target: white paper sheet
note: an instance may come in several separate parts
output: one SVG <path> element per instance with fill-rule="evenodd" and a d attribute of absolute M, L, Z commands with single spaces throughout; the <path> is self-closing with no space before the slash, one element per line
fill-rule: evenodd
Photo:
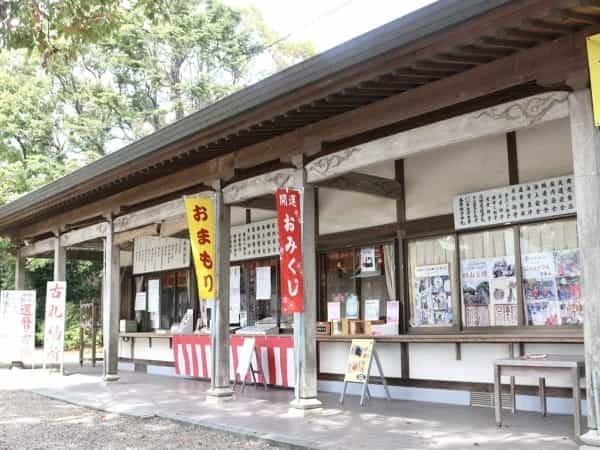
<path fill-rule="evenodd" d="M 271 300 L 271 269 L 270 265 L 265 267 L 256 267 L 256 300 Z"/>
<path fill-rule="evenodd" d="M 137 292 L 135 298 L 135 311 L 145 311 L 146 309 L 146 292 Z"/>
<path fill-rule="evenodd" d="M 379 316 L 380 302 L 378 299 L 366 299 L 365 302 L 365 320 L 379 320 Z"/>
<path fill-rule="evenodd" d="M 341 318 L 341 303 L 339 302 L 328 302 L 327 307 L 327 320 L 329 321 L 340 320 Z"/>
<path fill-rule="evenodd" d="M 369 272 L 373 272 L 376 270 L 375 255 L 375 247 L 365 247 L 360 249 L 361 273 Z"/>
<path fill-rule="evenodd" d="M 160 307 L 160 280 L 156 279 L 148 280 L 148 312 L 159 313 Z"/>
<path fill-rule="evenodd" d="M 240 288 L 240 266 L 231 266 L 230 269 L 230 323 L 234 324 L 239 323 L 241 303 Z"/>

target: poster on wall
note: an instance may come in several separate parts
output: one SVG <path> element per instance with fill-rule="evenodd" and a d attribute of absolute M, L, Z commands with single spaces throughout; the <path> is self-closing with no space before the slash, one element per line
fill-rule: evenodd
<path fill-rule="evenodd" d="M 44 353 L 43 368 L 55 366 L 59 366 L 62 374 L 64 359 L 64 343 L 65 321 L 66 291 L 66 282 L 59 282 L 53 281 L 47 283 L 45 316 L 44 329 Z"/>
<path fill-rule="evenodd" d="M 375 247 L 364 247 L 360 249 L 360 267 L 361 273 L 372 272 L 376 271 Z"/>
<path fill-rule="evenodd" d="M 365 302 L 365 309 L 364 320 L 371 321 L 375 321 L 379 320 L 380 314 L 380 299 L 366 299 Z"/>
<path fill-rule="evenodd" d="M 575 249 L 568 249 L 554 252 L 555 277 L 559 310 L 560 323 L 563 325 L 574 325 L 583 324 L 583 301 L 581 293 L 581 280 L 580 257 L 579 250 Z"/>
<path fill-rule="evenodd" d="M 160 280 L 156 279 L 151 279 L 146 283 L 148 284 L 147 303 L 148 311 L 150 314 L 151 327 L 154 329 L 160 329 Z"/>
<path fill-rule="evenodd" d="M 400 302 L 396 300 L 391 300 L 386 302 L 386 311 L 387 315 L 386 319 L 386 323 L 391 324 L 398 324 L 400 321 Z"/>
<path fill-rule="evenodd" d="M 497 326 L 516 326 L 518 323 L 518 306 L 515 304 L 494 304 L 494 324 Z"/>
<path fill-rule="evenodd" d="M 560 312 L 557 302 L 555 272 L 554 256 L 553 252 L 538 252 L 523 255 L 522 260 L 523 282 L 523 294 L 526 308 L 527 321 L 529 325 L 558 325 Z"/>
<path fill-rule="evenodd" d="M 496 256 L 488 258 L 465 259 L 461 263 L 461 274 L 462 296 L 465 314 L 465 323 L 467 327 L 502 326 L 513 326 L 518 324 L 517 307 L 504 307 L 510 305 L 516 305 L 517 301 L 516 290 L 515 261 L 514 256 Z"/>
<path fill-rule="evenodd" d="M 241 303 L 241 273 L 240 266 L 230 266 L 230 306 L 229 304 L 230 311 L 230 324 L 239 323 L 240 319 Z"/>
<path fill-rule="evenodd" d="M 488 266 L 488 260 L 484 258 L 476 259 L 465 259 L 461 261 L 461 272 L 463 291 L 463 300 L 466 305 L 487 305 L 490 303 L 489 288 L 489 280 L 490 276 Z"/>
<path fill-rule="evenodd" d="M 134 310 L 137 311 L 146 311 L 147 306 L 146 303 L 146 292 L 137 292 L 135 296 Z"/>
<path fill-rule="evenodd" d="M 490 293 L 493 304 L 517 304 L 516 289 L 515 262 L 514 256 L 496 256 L 489 259 L 490 287 Z"/>
<path fill-rule="evenodd" d="M 541 325 L 559 325 L 559 314 L 560 314 L 558 305 L 556 301 L 540 300 L 527 301 L 526 313 L 527 311 L 528 324 L 536 326 Z"/>
<path fill-rule="evenodd" d="M 490 293 L 490 276 L 488 264 L 488 260 L 483 257 L 478 259 L 466 259 L 461 262 L 461 279 L 463 303 L 465 307 L 466 323 L 466 327 L 485 326 L 489 326 L 490 322 L 489 315 Z"/>
<path fill-rule="evenodd" d="M 341 319 L 341 303 L 336 301 L 332 302 L 328 302 L 327 305 L 327 320 L 330 321 L 337 321 Z"/>
<path fill-rule="evenodd" d="M 437 265 L 431 265 L 417 266 L 415 269 L 415 282 L 416 310 L 415 318 L 417 326 L 444 326 L 451 325 L 453 320 L 451 285 L 449 269 L 449 264 L 441 264 Z"/>
<path fill-rule="evenodd" d="M 12 290 L 8 291 L 0 291 L 0 360 L 6 363 L 19 362 L 29 362 L 33 368 L 34 358 L 35 320 L 36 298 L 36 291 L 19 291 Z"/>
<path fill-rule="evenodd" d="M 490 326 L 490 320 L 489 305 L 477 306 L 466 306 L 465 309 L 466 321 L 467 327 L 485 327 Z"/>

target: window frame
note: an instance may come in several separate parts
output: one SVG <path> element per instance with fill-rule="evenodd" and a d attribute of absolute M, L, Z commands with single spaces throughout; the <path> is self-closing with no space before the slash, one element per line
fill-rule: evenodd
<path fill-rule="evenodd" d="M 240 303 L 240 312 L 247 311 L 249 301 L 258 302 L 256 298 L 256 285 L 254 285 L 253 299 L 250 299 L 250 270 L 253 269 L 255 271 L 257 267 L 271 267 L 272 296 L 276 296 L 276 310 L 273 312 L 276 317 L 277 328 L 280 334 L 287 334 L 281 331 L 287 332 L 287 329 L 281 327 L 281 321 L 282 315 L 281 311 L 280 266 L 279 256 L 264 256 L 266 257 L 230 261 L 230 267 L 236 266 L 240 266 L 240 290 L 244 285 L 244 291 L 239 292 L 241 296 Z M 233 326 L 239 326 L 240 322 L 230 324 Z M 248 326 L 254 326 L 256 318 L 253 325 L 248 322 Z"/>
<path fill-rule="evenodd" d="M 195 274 L 192 266 L 171 270 L 150 272 L 136 275 L 132 274 L 132 296 L 134 300 L 131 306 L 130 316 L 135 320 L 135 314 L 134 305 L 136 293 L 136 278 L 142 278 L 142 292 L 148 292 L 148 281 L 158 279 L 160 284 L 159 293 L 160 293 L 159 304 L 162 309 L 163 293 L 165 286 L 165 280 L 169 273 L 175 277 L 175 283 L 174 290 L 174 298 L 177 299 L 179 290 L 184 288 L 177 285 L 177 274 L 180 272 L 186 272 L 187 283 L 185 288 L 188 294 L 188 302 L 191 308 L 194 312 L 194 325 L 199 314 L 199 307 L 197 299 L 197 293 L 195 281 Z M 159 327 L 151 329 L 154 331 L 161 330 L 171 330 Z M 179 323 L 171 316 L 172 325 Z"/>
<path fill-rule="evenodd" d="M 525 301 L 523 293 L 523 282 L 521 244 L 521 227 L 531 225 L 574 220 L 577 227 L 577 214 L 569 214 L 548 218 L 544 218 L 523 222 L 502 224 L 466 230 L 447 229 L 434 232 L 420 233 L 404 237 L 401 242 L 403 249 L 402 277 L 404 293 L 401 299 L 403 311 L 403 329 L 405 334 L 527 334 L 542 334 L 548 331 L 570 333 L 583 330 L 583 324 L 551 325 L 528 325 L 525 312 Z M 461 270 L 460 239 L 462 235 L 474 234 L 488 231 L 501 230 L 511 228 L 513 232 L 515 255 L 515 274 L 517 287 L 518 320 L 516 326 L 466 327 L 463 320 L 462 284 Z M 456 275 L 455 285 L 457 289 L 457 294 L 453 303 L 455 320 L 453 326 L 445 327 L 410 327 L 410 289 L 409 256 L 409 242 L 454 235 L 456 247 L 455 253 Z"/>
<path fill-rule="evenodd" d="M 400 308 L 404 308 L 403 302 L 399 297 L 400 288 L 399 284 L 400 278 L 399 276 L 401 268 L 399 264 L 399 259 L 398 242 L 396 237 L 389 237 L 366 242 L 362 241 L 340 246 L 323 246 L 317 249 L 317 270 L 318 278 L 317 301 L 317 321 L 327 322 L 327 278 L 326 274 L 327 254 L 334 252 L 352 251 L 354 264 L 358 261 L 360 249 L 367 247 L 376 247 L 388 244 L 392 244 L 394 248 L 394 260 L 396 269 L 394 276 L 396 282 L 395 291 L 395 298 L 389 300 L 398 300 L 400 303 Z M 358 297 L 359 303 L 359 318 L 363 318 L 363 299 L 361 297 L 361 288 L 362 278 L 354 278 L 355 292 Z M 401 309 L 400 314 L 400 332 L 402 332 L 403 322 L 403 312 Z M 381 276 L 385 276 L 384 271 Z M 382 250 L 381 248 L 383 258 L 383 247 Z M 385 263 L 383 269 L 385 271 Z"/>

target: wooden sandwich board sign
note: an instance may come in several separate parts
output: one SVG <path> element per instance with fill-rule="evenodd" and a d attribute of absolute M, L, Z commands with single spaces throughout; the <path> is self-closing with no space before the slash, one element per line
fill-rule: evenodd
<path fill-rule="evenodd" d="M 256 352 L 255 338 L 245 338 L 241 347 L 238 359 L 238 366 L 236 372 L 242 381 L 242 393 L 244 392 L 246 381 L 250 371 L 250 373 L 256 387 L 258 386 L 258 375 L 262 375 L 265 390 L 267 390 L 266 378 L 263 373 L 259 357 L 257 351 Z M 237 381 L 237 377 L 235 377 L 233 387 L 234 391 Z M 253 365 L 253 356 L 256 363 L 256 369 Z"/>
<path fill-rule="evenodd" d="M 343 389 L 339 403 L 343 403 L 348 383 L 363 383 L 360 404 L 363 407 L 365 403 L 365 397 L 370 398 L 371 396 L 369 390 L 368 385 L 372 363 L 374 358 L 388 401 L 391 397 L 385 379 L 380 361 L 375 348 L 375 343 L 373 339 L 353 339 L 351 345 L 346 368 Z"/>

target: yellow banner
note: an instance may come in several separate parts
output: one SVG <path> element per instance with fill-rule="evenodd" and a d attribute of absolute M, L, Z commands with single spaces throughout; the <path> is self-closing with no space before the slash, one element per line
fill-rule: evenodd
<path fill-rule="evenodd" d="M 592 36 L 588 36 L 586 40 L 587 47 L 588 61 L 592 97 L 594 120 L 595 126 L 600 126 L 600 33 Z"/>
<path fill-rule="evenodd" d="M 199 296 L 199 300 L 215 300 L 217 288 L 216 269 L 215 246 L 215 225 L 214 204 L 213 199 L 207 197 L 185 198 L 185 205 L 193 259 L 196 272 Z"/>

